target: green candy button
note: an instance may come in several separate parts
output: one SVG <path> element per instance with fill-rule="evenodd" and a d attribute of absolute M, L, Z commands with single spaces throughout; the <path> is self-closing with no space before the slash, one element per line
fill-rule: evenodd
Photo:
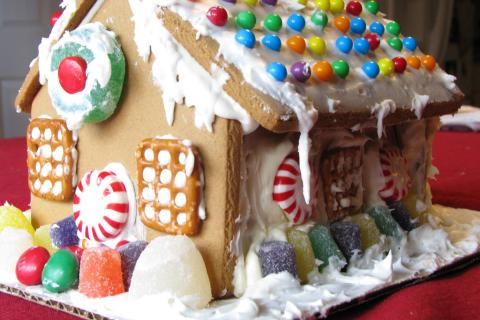
<path fill-rule="evenodd" d="M 401 39 L 397 37 L 392 37 L 387 40 L 387 42 L 391 48 L 396 49 L 394 50 L 401 51 L 403 48 L 403 44 Z"/>
<path fill-rule="evenodd" d="M 325 12 L 321 11 L 318 11 L 314 12 L 311 18 L 312 23 L 323 28 L 327 25 L 328 21 L 328 17 Z"/>
<path fill-rule="evenodd" d="M 265 18 L 263 24 L 265 28 L 266 29 L 273 32 L 278 32 L 282 27 L 282 21 L 281 17 L 277 14 L 268 14 Z"/>
<path fill-rule="evenodd" d="M 332 68 L 336 75 L 343 79 L 347 77 L 349 73 L 349 67 L 348 63 L 343 60 L 337 60 L 332 62 Z"/>
<path fill-rule="evenodd" d="M 397 36 L 399 35 L 401 30 L 400 25 L 396 22 L 392 22 L 394 21 L 387 23 L 386 28 L 387 32 L 395 36 Z"/>
<path fill-rule="evenodd" d="M 68 250 L 60 250 L 54 254 L 53 254 L 45 265 L 42 274 L 42 284 L 49 292 L 60 293 L 66 291 L 74 286 L 78 282 L 79 266 L 77 259 L 73 253 Z"/>
<path fill-rule="evenodd" d="M 253 12 L 249 11 L 243 11 L 239 12 L 235 19 L 238 26 L 239 27 L 243 29 L 252 29 L 255 27 L 256 21 L 256 17 Z"/>
<path fill-rule="evenodd" d="M 365 6 L 368 12 L 375 15 L 377 14 L 379 10 L 379 6 L 377 1 L 371 0 L 367 2 L 366 1 Z"/>

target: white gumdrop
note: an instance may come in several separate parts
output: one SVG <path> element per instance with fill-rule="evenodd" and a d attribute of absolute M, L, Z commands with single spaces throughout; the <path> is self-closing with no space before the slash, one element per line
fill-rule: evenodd
<path fill-rule="evenodd" d="M 161 236 L 152 241 L 141 254 L 137 262 L 133 273 L 129 292 L 131 296 L 139 298 L 147 295 L 163 293 L 169 293 L 179 298 L 187 305 L 194 308 L 201 308 L 206 306 L 212 298 L 210 284 L 205 264 L 200 253 L 191 239 L 185 236 Z"/>
<path fill-rule="evenodd" d="M 33 246 L 33 240 L 31 235 L 26 231 L 22 229 L 7 227 L 0 234 L 0 256 L 2 257 L 0 260 L 0 270 L 5 271 L 12 274 L 15 274 L 16 263 L 21 255 L 28 249 Z"/>

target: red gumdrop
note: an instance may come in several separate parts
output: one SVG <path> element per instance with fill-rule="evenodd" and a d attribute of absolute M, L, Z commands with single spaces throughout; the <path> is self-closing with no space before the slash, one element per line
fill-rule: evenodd
<path fill-rule="evenodd" d="M 407 61 L 402 57 L 397 57 L 393 59 L 392 60 L 394 64 L 394 69 L 396 73 L 403 73 L 406 69 L 407 65 Z"/>
<path fill-rule="evenodd" d="M 50 19 L 50 25 L 53 27 L 58 20 L 62 14 L 62 11 L 57 11 L 53 13 Z"/>
<path fill-rule="evenodd" d="M 207 17 L 211 23 L 217 26 L 225 26 L 227 22 L 228 18 L 228 14 L 226 10 L 223 7 L 219 6 L 214 6 L 209 9 L 207 13 Z"/>
<path fill-rule="evenodd" d="M 370 33 L 365 34 L 365 36 L 364 36 L 369 43 L 370 44 L 370 48 L 373 52 L 375 50 L 379 47 L 380 43 L 380 40 L 377 34 L 368 32 Z"/>
<path fill-rule="evenodd" d="M 81 262 L 81 258 L 83 253 L 83 249 L 81 247 L 74 245 L 70 246 L 68 246 L 67 249 L 73 253 L 76 257 L 79 263 Z"/>
<path fill-rule="evenodd" d="M 17 262 L 15 271 L 17 279 L 23 284 L 28 286 L 41 284 L 42 280 L 42 273 L 45 265 L 50 257 L 48 250 L 42 247 L 35 246 L 30 248 L 22 254 Z"/>
<path fill-rule="evenodd" d="M 87 77 L 86 72 L 87 66 L 87 62 L 83 58 L 75 56 L 71 56 L 63 59 L 60 64 L 58 70 L 58 78 L 61 86 L 67 93 L 72 94 L 80 92 L 85 88 Z"/>
<path fill-rule="evenodd" d="M 346 9 L 348 13 L 355 16 L 359 16 L 361 13 L 363 8 L 362 7 L 361 3 L 357 1 L 350 1 L 347 5 Z"/>

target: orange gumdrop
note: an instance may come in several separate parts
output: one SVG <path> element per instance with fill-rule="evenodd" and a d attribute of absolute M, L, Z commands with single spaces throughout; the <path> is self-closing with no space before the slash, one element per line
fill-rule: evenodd
<path fill-rule="evenodd" d="M 340 16 L 336 18 L 335 17 L 334 23 L 335 27 L 340 31 L 343 33 L 345 33 L 349 30 L 350 26 L 350 20 L 348 17 L 344 16 Z"/>
<path fill-rule="evenodd" d="M 305 50 L 306 46 L 306 43 L 304 38 L 298 35 L 294 35 L 287 39 L 287 46 L 293 51 L 299 54 L 303 54 Z"/>
<path fill-rule="evenodd" d="M 333 70 L 329 62 L 325 61 L 318 61 L 320 62 L 316 62 L 312 67 L 312 70 L 316 77 L 320 80 L 324 81 L 328 81 L 332 78 L 333 72 Z"/>
<path fill-rule="evenodd" d="M 426 55 L 421 57 L 421 62 L 425 69 L 429 70 L 430 71 L 434 70 L 436 66 L 436 60 L 433 56 L 429 55 Z"/>
<path fill-rule="evenodd" d="M 419 69 L 421 65 L 421 62 L 419 58 L 415 56 L 408 56 L 406 58 L 408 65 L 415 69 Z"/>

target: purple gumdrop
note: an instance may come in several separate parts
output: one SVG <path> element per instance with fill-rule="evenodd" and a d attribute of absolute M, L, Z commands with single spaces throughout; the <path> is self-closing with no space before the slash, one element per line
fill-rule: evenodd
<path fill-rule="evenodd" d="M 346 222 L 337 222 L 330 225 L 330 231 L 338 246 L 344 255 L 349 261 L 355 253 L 362 254 L 361 245 L 360 230 L 359 226 L 351 222 L 344 221 Z"/>
<path fill-rule="evenodd" d="M 262 0 L 262 3 L 266 5 L 275 6 L 277 4 L 277 0 Z"/>
<path fill-rule="evenodd" d="M 292 65 L 290 70 L 295 79 L 300 82 L 304 82 L 308 80 L 309 79 L 311 75 L 311 71 L 309 66 L 304 62 L 297 62 Z"/>
<path fill-rule="evenodd" d="M 51 225 L 50 231 L 50 235 L 52 240 L 53 245 L 59 248 L 66 248 L 66 247 L 79 244 L 79 239 L 77 235 L 77 228 L 73 217 L 71 216 L 66 218 Z"/>
<path fill-rule="evenodd" d="M 130 286 L 131 280 L 134 268 L 140 255 L 144 250 L 148 244 L 146 241 L 135 241 L 122 246 L 118 250 L 121 257 L 122 265 L 123 279 L 126 291 Z"/>
<path fill-rule="evenodd" d="M 408 211 L 408 210 L 405 206 L 401 201 L 398 201 L 394 202 L 388 203 L 388 206 L 391 211 L 391 213 L 393 217 L 402 228 L 403 229 L 407 231 L 410 231 L 418 227 L 418 225 L 415 219 L 414 220 Z"/>
<path fill-rule="evenodd" d="M 262 274 L 264 277 L 270 274 L 275 273 L 279 273 L 285 271 L 287 271 L 295 277 L 298 278 L 296 266 L 296 261 L 295 252 L 293 246 L 287 242 L 281 241 L 271 241 L 265 242 L 260 246 L 259 254 L 261 265 Z"/>

